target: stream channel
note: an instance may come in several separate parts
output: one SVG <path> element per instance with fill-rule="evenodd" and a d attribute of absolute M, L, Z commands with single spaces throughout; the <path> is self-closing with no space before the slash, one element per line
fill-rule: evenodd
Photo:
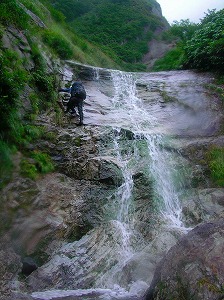
<path fill-rule="evenodd" d="M 108 196 L 98 216 L 101 223 L 89 232 L 78 241 L 65 244 L 42 269 L 45 274 L 57 272 L 59 266 L 70 275 L 57 286 L 55 290 L 36 291 L 32 293 L 33 299 L 45 300 L 50 299 L 141 299 L 149 286 L 156 266 L 168 249 L 175 244 L 179 237 L 191 230 L 191 226 L 185 225 L 186 218 L 183 214 L 184 201 L 190 197 L 193 191 L 191 186 L 194 166 L 180 154 L 179 150 L 184 141 L 213 135 L 219 126 L 219 113 L 204 86 L 213 79 L 207 74 L 198 74 L 188 71 L 183 71 L 152 73 L 128 73 L 115 70 L 109 70 L 80 66 L 79 72 L 83 80 L 88 94 L 84 111 L 84 123 L 88 126 L 98 126 L 103 132 L 104 128 L 110 128 L 110 136 L 107 146 L 103 145 L 100 150 L 100 156 L 112 157 L 123 173 L 123 183 L 119 185 L 114 193 Z M 77 66 L 70 63 L 64 73 L 72 78 L 73 70 Z"/>

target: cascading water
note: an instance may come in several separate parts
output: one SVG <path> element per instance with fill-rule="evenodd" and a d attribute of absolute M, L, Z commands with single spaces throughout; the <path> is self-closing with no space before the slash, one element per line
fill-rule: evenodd
<path fill-rule="evenodd" d="M 103 208 L 102 225 L 85 236 L 81 240 L 65 246 L 60 251 L 63 257 L 63 262 L 75 276 L 78 271 L 82 277 L 86 276 L 87 280 L 80 280 L 80 285 L 89 280 L 93 289 L 86 289 L 67 292 L 68 295 L 75 296 L 79 299 L 89 299 L 88 295 L 93 298 L 95 292 L 96 299 L 138 299 L 138 292 L 143 281 L 147 282 L 143 270 L 138 271 L 131 269 L 141 257 L 141 252 L 148 244 L 144 235 L 137 225 L 138 214 L 134 200 L 134 183 L 133 174 L 138 172 L 138 167 L 141 163 L 141 150 L 149 160 L 144 162 L 144 168 L 150 175 L 152 186 L 152 197 L 158 213 L 157 217 L 164 228 L 183 232 L 187 230 L 182 222 L 181 203 L 179 199 L 179 193 L 182 188 L 182 181 L 178 169 L 175 154 L 166 149 L 167 138 L 161 133 L 154 132 L 159 122 L 150 112 L 144 109 L 143 101 L 138 96 L 136 85 L 138 75 L 119 71 L 111 71 L 111 76 L 114 92 L 111 109 L 115 118 L 119 124 L 117 128 L 112 127 L 113 136 L 110 150 L 121 169 L 123 176 L 123 182 L 112 195 L 108 197 L 107 202 Z M 64 291 L 55 291 L 55 296 L 49 296 L 54 292 L 33 293 L 33 299 L 53 299 L 57 296 L 63 296 Z M 122 136 L 121 128 L 132 133 L 131 146 L 127 145 L 123 148 L 122 144 L 124 140 Z M 95 69 L 95 81 L 100 82 L 100 74 L 98 69 Z M 50 264 L 53 265 L 58 263 L 58 257 Z M 145 220 L 149 219 L 147 210 Z M 143 208 L 149 204 L 143 202 Z M 70 262 L 69 257 L 75 254 Z M 146 289 L 146 282 L 142 289 Z M 140 171 L 137 177 L 142 175 Z M 149 253 L 154 252 L 150 248 Z"/>
<path fill-rule="evenodd" d="M 172 174 L 175 170 L 174 159 L 173 161 L 172 153 L 164 150 L 163 146 L 164 140 L 163 142 L 164 137 L 158 134 L 156 135 L 151 135 L 145 134 L 147 140 L 149 152 L 151 157 L 150 168 L 155 180 L 155 185 L 154 183 L 155 191 L 155 197 L 160 206 L 160 210 L 161 214 L 167 222 L 167 225 L 173 228 L 184 231 L 188 229 L 183 225 L 182 218 L 182 212 L 181 205 L 179 200 L 177 191 L 173 181 Z M 181 178 L 178 179 L 181 180 Z"/>
<path fill-rule="evenodd" d="M 114 84 L 115 92 L 115 96 L 113 100 L 115 107 L 120 107 L 126 112 L 130 119 L 130 127 L 138 139 L 138 137 L 144 138 L 147 142 L 149 154 L 151 158 L 149 165 L 150 170 L 154 177 L 155 196 L 160 205 L 161 210 L 161 214 L 171 227 L 185 231 L 187 229 L 183 224 L 181 218 L 181 207 L 177 191 L 174 183 L 172 179 L 172 171 L 174 171 L 174 162 L 171 153 L 165 150 L 163 146 L 165 137 L 161 134 L 151 134 L 147 133 L 147 129 L 151 132 L 153 127 L 157 126 L 158 120 L 154 117 L 144 110 L 141 100 L 136 96 L 136 80 L 132 74 L 116 71 L 111 73 Z M 181 181 L 180 176 L 178 181 Z"/>

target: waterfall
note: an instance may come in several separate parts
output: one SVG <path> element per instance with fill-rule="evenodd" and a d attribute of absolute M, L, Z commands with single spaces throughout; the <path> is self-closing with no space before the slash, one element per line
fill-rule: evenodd
<path fill-rule="evenodd" d="M 138 95 L 137 86 L 138 74 L 106 70 L 106 76 L 110 71 L 110 77 L 113 87 L 114 96 L 110 98 L 112 105 L 111 109 L 115 120 L 119 120 L 119 126 L 110 128 L 111 135 L 108 149 L 103 148 L 101 156 L 112 157 L 118 164 L 123 176 L 123 183 L 107 197 L 101 209 L 102 213 L 99 218 L 103 222 L 98 227 L 93 229 L 78 241 L 66 245 L 61 249 L 59 254 L 51 263 L 54 267 L 58 262 L 60 270 L 60 254 L 62 258 L 62 265 L 66 271 L 71 273 L 71 283 L 75 281 L 86 289 L 78 289 L 69 291 L 55 291 L 37 292 L 32 295 L 34 299 L 54 299 L 53 294 L 60 297 L 64 294 L 77 297 L 76 299 L 89 299 L 95 297 L 94 299 L 136 299 L 148 286 L 148 271 L 152 273 L 156 262 L 164 252 L 161 245 L 165 244 L 165 252 L 168 246 L 163 240 L 164 235 L 157 234 L 161 227 L 164 232 L 169 231 L 182 233 L 187 231 L 182 220 L 182 210 L 180 198 L 182 192 L 185 179 L 180 172 L 180 166 L 184 168 L 178 156 L 169 146 L 169 137 L 158 131 L 159 120 L 150 111 L 145 109 L 144 102 Z M 151 194 L 144 198 L 141 208 L 147 206 L 151 209 L 148 202 L 152 202 L 156 210 L 157 226 L 153 227 L 152 241 L 142 232 L 139 224 L 142 220 L 138 220 L 138 208 L 133 195 L 136 183 L 133 178 L 136 174 L 140 176 L 144 175 L 143 180 L 148 176 L 149 180 L 145 182 L 146 186 L 150 181 L 152 192 L 152 199 Z M 99 84 L 103 70 L 94 68 L 94 80 Z M 150 211 L 146 209 L 144 221 L 150 219 Z M 123 132 L 128 132 L 132 134 L 129 138 L 124 137 Z M 161 243 L 154 247 L 155 241 L 158 236 Z M 143 227 L 148 226 L 150 222 L 143 222 Z M 145 264 L 149 264 L 149 268 L 144 270 Z M 150 256 L 151 261 L 147 261 Z"/>
<path fill-rule="evenodd" d="M 137 138 L 144 138 L 147 142 L 149 155 L 150 157 L 149 168 L 154 177 L 154 194 L 160 208 L 160 213 L 161 215 L 170 227 L 185 231 L 187 230 L 182 222 L 181 205 L 172 175 L 175 170 L 174 161 L 171 153 L 166 150 L 163 145 L 166 137 L 161 134 L 149 133 L 146 131 L 152 132 L 154 127 L 159 123 L 157 119 L 144 110 L 143 104 L 141 99 L 137 97 L 136 86 L 136 79 L 134 74 L 117 71 L 111 73 L 115 91 L 115 95 L 113 99 L 113 104 L 127 114 L 129 118 L 129 123 L 132 130 Z M 179 179 L 181 182 L 181 178 L 179 175 Z"/>
<path fill-rule="evenodd" d="M 175 166 L 172 154 L 167 151 L 165 151 L 163 146 L 164 142 L 164 137 L 158 134 L 156 135 L 150 135 L 146 134 L 148 149 L 150 154 L 151 160 L 149 167 L 154 176 L 154 187 L 155 189 L 154 194 L 157 202 L 160 208 L 161 215 L 167 223 L 167 225 L 175 229 L 185 231 L 186 229 L 182 221 L 181 206 L 176 188 L 173 181 L 172 174 L 175 170 Z M 181 180 L 181 177 L 178 178 Z"/>

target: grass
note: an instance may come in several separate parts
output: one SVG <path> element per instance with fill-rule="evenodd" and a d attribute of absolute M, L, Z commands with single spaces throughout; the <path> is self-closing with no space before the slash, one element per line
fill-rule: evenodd
<path fill-rule="evenodd" d="M 30 153 L 30 157 L 26 158 L 25 157 L 21 160 L 20 167 L 20 171 L 22 176 L 27 177 L 34 180 L 41 174 L 45 174 L 54 171 L 54 166 L 52 161 L 49 155 L 45 153 L 38 151 L 34 151 Z"/>
<path fill-rule="evenodd" d="M 224 147 L 213 146 L 207 154 L 208 164 L 210 171 L 211 177 L 213 181 L 215 184 L 216 185 L 220 187 L 224 187 Z"/>
<path fill-rule="evenodd" d="M 8 144 L 1 140 L 0 141 L 0 190 L 4 185 L 4 184 L 8 182 L 10 179 L 13 168 L 13 165 L 11 157 L 14 151 L 14 149 L 10 148 Z"/>
<path fill-rule="evenodd" d="M 43 33 L 43 42 L 46 44 L 51 47 L 52 51 L 53 51 L 62 59 L 71 59 L 73 56 L 73 50 L 71 45 L 62 35 L 55 32 L 51 30 L 45 30 Z"/>
<path fill-rule="evenodd" d="M 184 57 L 184 53 L 182 49 L 180 48 L 176 48 L 167 52 L 163 58 L 157 60 L 154 65 L 152 70 L 155 71 L 173 70 L 177 70 L 182 68 L 182 64 Z"/>
<path fill-rule="evenodd" d="M 215 83 L 211 83 L 206 85 L 207 88 L 213 92 L 217 94 L 218 98 L 219 96 L 222 101 L 224 105 L 224 76 L 222 75 L 218 75 L 216 79 Z"/>
<path fill-rule="evenodd" d="M 18 28 L 21 29 L 25 29 L 28 27 L 29 17 L 24 11 L 21 7 L 16 0 L 1 0 L 0 7 L 1 14 L 0 15 L 0 23 L 6 26 L 13 24 L 14 25 Z"/>

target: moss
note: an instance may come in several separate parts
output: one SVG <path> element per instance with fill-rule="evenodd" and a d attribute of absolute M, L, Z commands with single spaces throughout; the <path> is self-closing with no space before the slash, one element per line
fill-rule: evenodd
<path fill-rule="evenodd" d="M 78 137 L 73 140 L 73 141 L 75 145 L 75 146 L 80 147 L 81 145 L 81 139 L 82 138 Z"/>
<path fill-rule="evenodd" d="M 167 92 L 164 90 L 159 92 L 161 93 L 160 94 L 164 101 L 165 102 L 173 102 L 178 100 L 174 97 L 170 96 L 169 96 Z"/>
<path fill-rule="evenodd" d="M 85 235 L 92 229 L 93 229 L 93 226 L 87 222 L 86 221 L 85 226 L 74 226 L 71 230 L 67 237 L 67 241 L 69 242 L 73 242 L 78 240 L 82 238 Z"/>
<path fill-rule="evenodd" d="M 197 298 L 194 292 L 192 292 L 190 287 L 188 283 L 183 282 L 181 278 L 177 276 L 174 281 L 167 282 L 163 282 L 161 281 L 157 286 L 154 299 L 159 300 L 197 300 Z"/>

